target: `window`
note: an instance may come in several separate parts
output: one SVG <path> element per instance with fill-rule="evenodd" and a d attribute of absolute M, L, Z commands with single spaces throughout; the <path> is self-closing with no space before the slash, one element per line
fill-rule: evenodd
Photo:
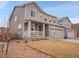
<path fill-rule="evenodd" d="M 51 24 L 51 19 L 50 22 Z"/>
<path fill-rule="evenodd" d="M 20 32 L 21 28 L 21 24 L 18 25 L 18 29 Z"/>
<path fill-rule="evenodd" d="M 42 18 L 42 16 L 39 17 Z"/>
<path fill-rule="evenodd" d="M 16 15 L 14 21 L 16 22 L 17 21 L 17 17 Z"/>
<path fill-rule="evenodd" d="M 46 21 L 47 21 L 46 17 L 45 20 Z"/>
<path fill-rule="evenodd" d="M 31 30 L 34 31 L 35 29 L 34 25 L 33 27 L 32 25 Z"/>
<path fill-rule="evenodd" d="M 34 17 L 35 17 L 35 11 L 31 10 L 31 16 Z"/>
<path fill-rule="evenodd" d="M 60 25 L 62 25 L 61 23 Z"/>
<path fill-rule="evenodd" d="M 32 31 L 35 29 L 31 28 Z"/>
<path fill-rule="evenodd" d="M 42 31 L 42 28 L 39 24 L 39 31 Z"/>
<path fill-rule="evenodd" d="M 57 23 L 55 21 L 54 19 L 54 23 Z"/>

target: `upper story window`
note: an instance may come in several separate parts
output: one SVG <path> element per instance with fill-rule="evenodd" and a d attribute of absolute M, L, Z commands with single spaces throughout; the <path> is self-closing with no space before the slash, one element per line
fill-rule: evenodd
<path fill-rule="evenodd" d="M 34 17 L 35 17 L 35 11 L 31 10 L 31 16 Z"/>
<path fill-rule="evenodd" d="M 57 23 L 55 21 L 54 19 L 54 23 Z"/>
<path fill-rule="evenodd" d="M 60 25 L 62 25 L 61 23 Z"/>
<path fill-rule="evenodd" d="M 42 16 L 39 17 L 42 18 Z"/>
<path fill-rule="evenodd" d="M 47 21 L 46 17 L 45 20 L 46 21 Z"/>
<path fill-rule="evenodd" d="M 14 21 L 16 22 L 17 21 L 17 17 L 16 15 Z"/>
<path fill-rule="evenodd" d="M 51 19 L 50 22 L 51 24 Z"/>

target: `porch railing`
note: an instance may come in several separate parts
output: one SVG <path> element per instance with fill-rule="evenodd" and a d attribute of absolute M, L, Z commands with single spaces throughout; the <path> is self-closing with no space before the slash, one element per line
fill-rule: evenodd
<path fill-rule="evenodd" d="M 23 33 L 23 37 L 26 38 L 28 37 L 28 31 L 24 31 Z"/>
<path fill-rule="evenodd" d="M 40 38 L 44 37 L 43 31 L 31 31 L 31 38 L 39 38 L 42 37 Z M 28 31 L 24 31 L 23 36 L 27 38 L 28 36 Z"/>
<path fill-rule="evenodd" d="M 37 37 L 37 38 L 45 36 L 43 34 L 43 31 L 31 31 L 31 37 Z"/>

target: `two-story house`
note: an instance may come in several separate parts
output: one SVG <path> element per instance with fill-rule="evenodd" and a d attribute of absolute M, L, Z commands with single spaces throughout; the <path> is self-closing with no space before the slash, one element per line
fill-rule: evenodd
<path fill-rule="evenodd" d="M 61 21 L 62 20 L 62 18 L 58 19 L 58 17 L 48 14 L 41 9 L 36 2 L 31 2 L 23 5 L 23 6 L 16 6 L 16 7 L 15 6 L 9 20 L 9 28 L 10 28 L 10 32 L 11 34 L 17 33 L 18 35 L 20 35 L 22 38 L 56 38 L 56 39 L 59 38 L 60 39 L 60 38 L 62 39 L 64 38 L 67 37 L 67 38 L 73 38 L 74 37 L 74 34 L 72 34 L 72 37 L 71 37 L 71 33 L 73 33 L 72 29 L 71 29 L 71 23 L 70 20 L 68 19 L 68 17 L 63 20 L 63 21 Z M 68 32 L 67 29 L 69 29 Z M 70 34 L 67 34 L 67 32 Z M 65 19 L 67 19 L 66 21 Z M 65 27 L 66 25 L 67 27 Z M 71 31 L 71 33 L 69 33 Z"/>

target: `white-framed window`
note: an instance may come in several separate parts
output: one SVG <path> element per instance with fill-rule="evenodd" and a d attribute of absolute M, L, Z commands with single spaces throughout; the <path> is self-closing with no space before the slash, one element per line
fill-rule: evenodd
<path fill-rule="evenodd" d="M 50 24 L 52 22 L 50 19 Z"/>
<path fill-rule="evenodd" d="M 20 23 L 18 26 L 18 30 L 20 31 L 22 26 Z"/>
<path fill-rule="evenodd" d="M 46 21 L 47 21 L 46 17 L 45 20 Z"/>
<path fill-rule="evenodd" d="M 55 19 L 54 22 L 55 23 L 56 23 Z"/>
<path fill-rule="evenodd" d="M 39 17 L 42 18 L 42 16 Z"/>
<path fill-rule="evenodd" d="M 16 15 L 14 21 L 16 22 L 17 21 L 17 17 Z"/>
<path fill-rule="evenodd" d="M 33 10 L 31 10 L 31 16 L 34 17 L 35 17 L 35 11 Z"/>

